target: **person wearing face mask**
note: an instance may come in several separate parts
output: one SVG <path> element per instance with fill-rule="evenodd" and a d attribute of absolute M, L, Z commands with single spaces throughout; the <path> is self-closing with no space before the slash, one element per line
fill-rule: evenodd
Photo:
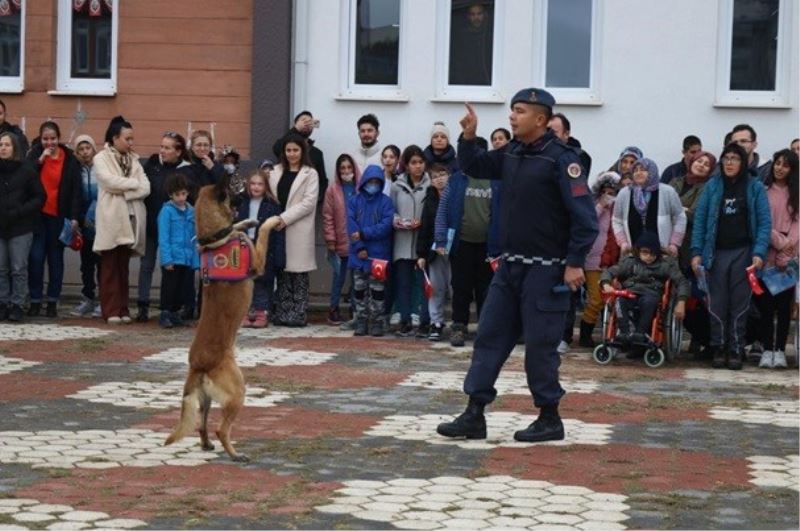
<path fill-rule="evenodd" d="M 45 203 L 42 209 L 41 224 L 34 233 L 29 266 L 29 277 L 30 301 L 29 316 L 39 316 L 43 299 L 47 300 L 46 317 L 57 317 L 57 306 L 62 287 L 64 270 L 64 246 L 59 240 L 59 236 L 64 226 L 64 220 L 70 220 L 73 232 L 77 232 L 79 228 L 78 220 L 81 214 L 81 174 L 80 165 L 72 150 L 60 142 L 60 128 L 55 122 L 47 121 L 41 124 L 38 137 L 33 142 L 28 159 L 38 165 L 39 176 L 47 196 Z M 46 295 L 44 291 L 45 262 L 48 270 L 48 285 Z"/>
<path fill-rule="evenodd" d="M 621 284 L 623 289 L 630 290 L 638 296 L 634 299 L 623 298 L 619 299 L 623 317 L 620 321 L 620 328 L 623 333 L 636 334 L 640 337 L 633 337 L 637 343 L 645 342 L 644 336 L 650 332 L 653 318 L 657 309 L 667 280 L 677 287 L 678 302 L 674 310 L 674 317 L 681 321 L 685 313 L 685 301 L 690 291 L 689 282 L 680 271 L 675 261 L 663 258 L 658 235 L 652 232 L 644 232 L 636 242 L 633 255 L 625 258 L 618 264 L 609 268 L 602 273 L 600 283 L 603 292 L 613 292 L 612 280 L 617 279 Z M 632 316 L 638 316 L 631 323 L 628 319 Z"/>
<path fill-rule="evenodd" d="M 157 218 L 162 207 L 170 199 L 165 189 L 166 176 L 176 173 L 184 175 L 189 183 L 193 182 L 195 174 L 189 160 L 189 154 L 185 138 L 180 134 L 173 132 L 165 132 L 161 139 L 159 152 L 150 156 L 144 165 L 144 170 L 150 185 L 151 192 L 144 202 L 147 214 L 145 252 L 141 258 L 137 286 L 137 322 L 147 322 L 149 318 L 150 294 L 157 256 L 159 239 Z M 190 185 L 189 203 L 193 204 L 199 188 Z"/>
<path fill-rule="evenodd" d="M 347 230 L 347 205 L 350 199 L 355 195 L 359 180 L 358 169 L 351 156 L 347 154 L 342 154 L 336 159 L 335 172 L 335 179 L 327 189 L 325 195 L 322 212 L 323 230 L 326 244 L 328 261 L 331 265 L 333 274 L 328 319 L 329 325 L 340 325 L 344 322 L 339 307 L 341 295 L 347 274 L 350 241 Z M 351 300 L 351 314 L 353 309 Z"/>
<path fill-rule="evenodd" d="M 369 332 L 371 336 L 379 337 L 384 335 L 386 325 L 383 313 L 384 303 L 385 281 L 371 275 L 373 260 L 392 260 L 392 238 L 394 207 L 390 198 L 382 193 L 384 185 L 384 172 L 379 165 L 368 165 L 358 185 L 359 192 L 347 202 L 347 229 L 349 244 L 348 267 L 353 271 L 354 283 L 355 321 L 354 336 L 364 336 Z"/>
<path fill-rule="evenodd" d="M 320 121 L 315 119 L 310 111 L 304 110 L 295 116 L 292 128 L 283 136 L 275 141 L 273 145 L 273 154 L 279 159 L 287 139 L 291 135 L 298 134 L 304 138 L 308 146 L 310 165 L 316 170 L 318 177 L 319 202 L 323 201 L 328 184 L 328 179 L 325 167 L 324 154 L 319 148 L 315 146 L 315 142 L 311 137 L 314 129 L 319 127 Z"/>

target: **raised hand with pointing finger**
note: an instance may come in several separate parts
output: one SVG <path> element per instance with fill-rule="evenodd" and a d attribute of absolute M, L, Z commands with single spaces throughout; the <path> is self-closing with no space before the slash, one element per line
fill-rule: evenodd
<path fill-rule="evenodd" d="M 467 140 L 475 138 L 478 124 L 478 118 L 474 108 L 468 101 L 465 105 L 467 112 L 463 118 L 459 122 L 462 128 L 463 134 L 463 138 Z"/>

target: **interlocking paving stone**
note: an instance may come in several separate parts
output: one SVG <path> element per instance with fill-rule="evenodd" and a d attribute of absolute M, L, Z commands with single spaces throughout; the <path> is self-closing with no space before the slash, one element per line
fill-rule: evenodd
<path fill-rule="evenodd" d="M 368 435 L 390 437 L 407 440 L 421 440 L 431 444 L 456 446 L 467 449 L 490 449 L 500 446 L 523 447 L 531 446 L 531 444 L 513 441 L 513 432 L 527 426 L 535 420 L 535 416 L 525 415 L 509 412 L 494 412 L 486 414 L 487 428 L 487 440 L 473 440 L 451 439 L 440 436 L 436 433 L 436 426 L 440 423 L 452 420 L 452 416 L 431 414 L 419 416 L 407 415 L 394 415 L 387 417 L 367 432 Z M 565 430 L 565 439 L 561 441 L 553 441 L 538 444 L 555 445 L 585 444 L 596 445 L 607 444 L 612 431 L 612 426 L 608 424 L 591 424 L 572 419 L 563 419 Z"/>
<path fill-rule="evenodd" d="M 107 403 L 123 407 L 162 409 L 180 408 L 184 382 L 179 380 L 158 383 L 150 382 L 108 382 L 90 387 L 67 397 L 70 398 L 100 403 Z M 290 397 L 291 393 L 270 393 L 263 389 L 253 386 L 247 386 L 245 402 L 249 407 L 271 407 Z"/>
<path fill-rule="evenodd" d="M 399 384 L 405 386 L 458 391 L 462 390 L 464 379 L 466 372 L 450 371 L 429 371 L 415 373 Z M 515 394 L 530 395 L 525 373 L 516 371 L 503 371 L 494 385 L 500 395 Z M 575 380 L 564 376 L 560 382 L 563 388 L 569 393 L 592 393 L 599 388 L 599 382 L 588 380 Z"/>
<path fill-rule="evenodd" d="M 292 350 L 270 347 L 254 348 L 245 347 L 236 349 L 236 356 L 237 364 L 241 367 L 255 367 L 259 365 L 276 366 L 288 366 L 295 365 L 308 366 L 319 365 L 334 359 L 337 355 L 333 353 L 328 353 Z M 188 365 L 188 358 L 189 348 L 178 347 L 166 350 L 144 358 L 144 361 L 157 361 L 176 364 Z"/>
<path fill-rule="evenodd" d="M 780 457 L 766 456 L 753 456 L 746 458 L 750 463 L 749 467 L 752 478 L 750 482 L 760 487 L 780 487 L 792 489 L 800 492 L 800 456 L 796 455 L 789 455 L 784 458 Z"/>
<path fill-rule="evenodd" d="M 32 362 L 17 358 L 4 356 L 0 355 L 0 375 L 5 374 L 9 374 L 16 371 L 20 371 L 40 364 L 40 362 Z"/>
<path fill-rule="evenodd" d="M 45 341 L 60 341 L 70 339 L 78 339 L 97 338 L 110 335 L 114 332 L 97 328 L 46 324 L 42 325 L 34 324 L 19 324 L 15 325 L 5 324 L 0 324 L 0 341 L 7 341 L 11 340 L 16 341 L 22 340 Z"/>
<path fill-rule="evenodd" d="M 629 508 L 624 502 L 626 497 L 620 496 L 615 509 L 596 510 L 587 505 L 595 501 L 590 496 L 596 492 L 583 487 L 576 487 L 571 490 L 563 490 L 570 486 L 556 485 L 546 482 L 537 482 L 534 487 L 526 487 L 511 476 L 491 476 L 474 479 L 461 478 L 455 483 L 449 475 L 446 483 L 436 483 L 438 477 L 430 479 L 413 478 L 382 482 L 372 481 L 369 486 L 352 487 L 350 482 L 344 482 L 345 487 L 337 490 L 328 504 L 317 506 L 316 511 L 340 515 L 350 514 L 362 519 L 396 523 L 401 521 L 401 527 L 414 528 L 417 522 L 426 522 L 422 527 L 431 529 L 448 528 L 462 528 L 474 529 L 512 524 L 526 528 L 541 524 L 553 525 L 562 524 L 573 526 L 582 524 L 590 528 L 601 523 L 619 524 L 630 517 L 624 512 Z M 450 506 L 438 509 L 422 510 L 409 504 L 354 501 L 351 495 L 355 490 L 372 500 L 391 487 L 393 482 L 408 487 L 409 495 L 424 502 L 434 493 L 439 493 L 444 486 L 454 499 Z M 476 496 L 492 493 L 499 503 L 485 505 L 482 509 L 474 506 L 461 507 L 457 502 L 472 503 Z M 517 491 L 529 490 L 544 491 L 547 496 L 542 501 L 529 497 L 513 497 Z M 548 502 L 548 498 L 553 498 L 557 501 L 569 501 L 569 505 Z"/>
<path fill-rule="evenodd" d="M 747 423 L 764 424 L 770 424 L 782 427 L 795 428 L 800 427 L 800 410 L 798 401 L 758 401 L 749 403 L 745 408 L 733 407 L 712 407 L 709 413 L 712 418 L 720 420 L 728 420 Z"/>
<path fill-rule="evenodd" d="M 0 508 L 11 509 L 0 513 L 21 524 L 20 529 L 28 529 L 27 525 L 42 526 L 54 530 L 85 529 L 134 529 L 148 526 L 147 522 L 136 519 L 126 518 L 114 518 L 105 512 L 76 510 L 72 506 L 41 504 L 37 499 L 10 499 L 0 499 Z M 10 527 L 0 523 L 0 529 L 11 529 L 17 527 Z"/>
<path fill-rule="evenodd" d="M 0 432 L 0 463 L 26 463 L 35 468 L 111 468 L 123 466 L 147 467 L 167 464 L 185 466 L 201 465 L 217 457 L 215 452 L 197 452 L 198 438 L 189 437 L 166 447 L 162 446 L 168 434 L 139 429 L 125 429 L 116 431 L 106 430 L 91 430 L 72 432 L 54 430 L 38 432 Z M 65 448 L 58 451 L 47 450 L 54 446 Z"/>
<path fill-rule="evenodd" d="M 692 379 L 741 385 L 780 386 L 795 386 L 800 385 L 800 380 L 796 371 L 766 371 L 762 369 L 751 368 L 741 371 L 734 371 L 711 369 L 689 369 L 685 371 L 684 376 L 687 379 Z"/>

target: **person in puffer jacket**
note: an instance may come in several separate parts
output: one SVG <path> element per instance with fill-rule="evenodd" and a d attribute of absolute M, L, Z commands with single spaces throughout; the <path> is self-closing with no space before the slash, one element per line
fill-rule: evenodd
<path fill-rule="evenodd" d="M 362 336 L 367 334 L 369 323 L 369 334 L 378 337 L 385 334 L 385 325 L 383 316 L 385 281 L 372 276 L 373 259 L 390 261 L 392 256 L 392 234 L 395 211 L 391 199 L 382 193 L 385 177 L 381 167 L 376 165 L 368 165 L 364 172 L 358 187 L 359 192 L 349 200 L 347 228 L 350 240 L 348 266 L 354 274 L 355 325 L 354 335 Z"/>
<path fill-rule="evenodd" d="M 166 329 L 175 326 L 182 326 L 183 322 L 178 312 L 187 299 L 194 296 L 193 285 L 194 271 L 199 268 L 199 256 L 195 241 L 195 228 L 194 209 L 188 202 L 190 184 L 185 175 L 177 173 L 169 176 L 165 184 L 165 189 L 170 198 L 163 206 L 158 216 L 158 233 L 162 274 L 161 290 L 163 304 L 159 324 Z"/>

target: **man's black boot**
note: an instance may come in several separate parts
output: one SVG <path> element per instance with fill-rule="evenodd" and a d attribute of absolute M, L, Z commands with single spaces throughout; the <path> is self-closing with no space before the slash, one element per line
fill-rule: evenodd
<path fill-rule="evenodd" d="M 440 423 L 437 428 L 437 433 L 443 436 L 453 438 L 465 437 L 467 439 L 485 439 L 487 435 L 486 424 L 484 413 L 485 405 L 471 398 L 464 413 L 455 418 L 452 422 Z"/>
<path fill-rule="evenodd" d="M 354 336 L 366 336 L 368 333 L 368 321 L 364 318 L 356 318 L 356 321 L 354 331 Z"/>
<path fill-rule="evenodd" d="M 580 322 L 580 327 L 579 346 L 591 348 L 595 347 L 595 344 L 592 338 L 592 334 L 594 327 L 594 323 L 589 323 L 582 320 Z"/>
<path fill-rule="evenodd" d="M 729 357 L 727 365 L 728 369 L 733 370 L 741 370 L 743 366 L 744 353 L 743 350 L 733 350 L 729 353 Z"/>
<path fill-rule="evenodd" d="M 711 346 L 710 348 L 712 359 L 712 368 L 719 369 L 725 367 L 726 362 L 726 358 L 724 350 L 721 346 Z"/>
<path fill-rule="evenodd" d="M 563 424 L 558 412 L 558 405 L 556 404 L 542 407 L 538 418 L 525 429 L 516 431 L 514 435 L 515 440 L 521 442 L 541 442 L 555 440 L 563 440 L 565 435 Z"/>
<path fill-rule="evenodd" d="M 138 306 L 138 311 L 136 317 L 136 322 L 143 323 L 149 321 L 149 306 L 145 304 L 139 303 Z"/>

